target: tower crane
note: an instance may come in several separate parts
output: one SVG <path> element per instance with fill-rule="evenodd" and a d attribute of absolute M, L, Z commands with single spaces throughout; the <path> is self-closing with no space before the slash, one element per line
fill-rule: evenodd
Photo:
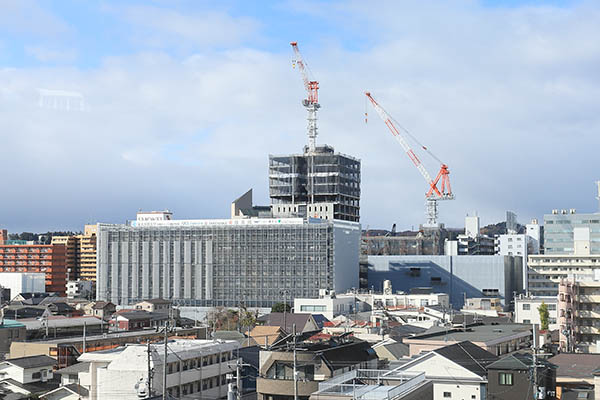
<path fill-rule="evenodd" d="M 392 134 L 400 144 L 410 159 L 421 174 L 429 186 L 429 190 L 426 194 L 426 208 L 427 222 L 426 227 L 438 227 L 437 219 L 438 213 L 437 202 L 441 200 L 454 200 L 454 195 L 451 189 L 449 177 L 450 172 L 447 165 L 434 155 L 431 152 L 427 147 L 419 143 L 408 131 L 397 124 L 402 130 L 397 128 L 392 117 L 386 112 L 372 96 L 368 91 L 365 94 L 381 118 L 387 126 Z M 440 163 L 440 169 L 435 179 L 432 179 L 430 174 L 417 156 L 413 151 L 403 134 L 402 131 L 412 137 L 424 150 Z M 438 182 L 441 186 L 438 189 Z"/>
<path fill-rule="evenodd" d="M 308 122 L 307 128 L 308 140 L 308 146 L 309 152 L 314 152 L 316 146 L 317 126 L 317 111 L 320 107 L 318 100 L 318 91 L 319 85 L 318 81 L 309 79 L 308 74 L 308 69 L 307 65 L 303 59 L 298 48 L 297 42 L 290 42 L 295 55 L 295 60 L 293 60 L 293 66 L 297 65 L 302 77 L 305 89 L 308 97 L 301 102 L 306 109 L 308 114 L 307 118 Z"/>

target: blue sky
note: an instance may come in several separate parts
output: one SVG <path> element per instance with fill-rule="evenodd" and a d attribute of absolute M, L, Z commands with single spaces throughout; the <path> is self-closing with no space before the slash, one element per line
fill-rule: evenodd
<path fill-rule="evenodd" d="M 0 155 L 8 169 L 4 204 L 0 211 L 0 225 L 14 232 L 28 230 L 79 229 L 88 222 L 119 222 L 132 217 L 138 209 L 170 209 L 180 218 L 227 217 L 230 201 L 252 186 L 257 204 L 268 204 L 267 154 L 299 152 L 306 141 L 304 109 L 299 104 L 304 95 L 298 71 L 291 68 L 290 40 L 297 41 L 321 87 L 320 134 L 318 140 L 363 160 L 363 178 L 361 211 L 363 226 L 409 229 L 423 222 L 425 183 L 371 109 L 368 125 L 364 123 L 365 102 L 363 92 L 369 89 L 388 111 L 449 165 L 456 200 L 440 206 L 440 220 L 452 226 L 462 226 L 465 214 L 477 211 L 485 224 L 502 220 L 506 210 L 514 210 L 523 224 L 556 208 L 577 208 L 582 211 L 597 211 L 594 183 L 597 178 L 600 84 L 597 72 L 600 66 L 600 5 L 590 1 L 328 1 L 221 1 L 66 1 L 0 0 Z M 65 91 L 84 98 L 83 110 L 61 110 L 42 104 L 42 89 Z M 423 154 L 424 162 L 433 175 L 439 166 Z"/>

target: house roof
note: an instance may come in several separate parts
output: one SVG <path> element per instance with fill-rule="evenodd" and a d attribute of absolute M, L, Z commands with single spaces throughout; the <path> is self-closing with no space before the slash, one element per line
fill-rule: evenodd
<path fill-rule="evenodd" d="M 263 326 L 256 326 L 249 332 L 249 336 L 253 338 L 256 342 L 258 344 L 264 347 L 267 343 L 272 344 L 280 337 L 281 333 L 281 328 L 278 326 L 272 326 L 267 325 Z"/>
<path fill-rule="evenodd" d="M 312 315 L 307 313 L 285 313 L 285 319 L 284 317 L 284 313 L 270 313 L 265 316 L 262 320 L 266 320 L 266 325 L 275 326 L 279 327 L 286 332 L 291 333 L 293 329 L 293 326 L 295 323 L 297 332 L 302 332 L 304 328 L 308 322 L 312 317 Z M 285 327 L 284 324 L 284 318 L 285 320 Z"/>
<path fill-rule="evenodd" d="M 589 379 L 593 378 L 594 371 L 600 367 L 600 354 L 578 353 L 561 353 L 548 359 L 549 362 L 557 366 L 556 377 L 565 377 L 581 379 Z"/>
<path fill-rule="evenodd" d="M 435 327 L 421 334 L 403 340 L 413 344 L 416 340 L 439 341 L 450 341 L 455 342 L 470 341 L 478 343 L 482 343 L 493 342 L 517 335 L 519 337 L 531 335 L 531 326 L 526 324 L 511 324 L 485 325 L 471 325 L 465 330 L 458 328 L 447 329 L 442 327 Z"/>
<path fill-rule="evenodd" d="M 103 309 L 109 306 L 115 307 L 115 305 L 113 303 L 104 301 L 98 301 L 94 303 L 91 308 L 94 309 Z"/>
<path fill-rule="evenodd" d="M 57 364 L 57 360 L 46 355 L 34 355 L 36 356 L 31 356 L 9 359 L 4 361 L 25 369 L 30 368 L 34 368 L 44 366 L 52 366 Z"/>
<path fill-rule="evenodd" d="M 531 354 L 527 353 L 513 353 L 502 358 L 497 361 L 492 363 L 488 365 L 488 369 L 511 370 L 528 370 L 532 367 L 533 363 L 533 358 Z M 554 365 L 539 359 L 537 364 L 542 364 L 547 367 L 554 367 Z"/>
<path fill-rule="evenodd" d="M 119 313 L 117 317 L 122 317 L 128 320 L 144 320 L 148 319 L 155 320 L 159 320 L 168 319 L 168 315 L 161 313 L 155 313 L 142 310 L 138 310 L 136 311 L 130 311 Z"/>
<path fill-rule="evenodd" d="M 144 303 L 144 302 L 152 304 L 171 304 L 171 301 L 166 299 L 158 298 L 153 298 L 155 299 L 150 299 L 144 300 L 138 303 Z"/>
<path fill-rule="evenodd" d="M 89 364 L 91 363 L 85 362 L 80 362 L 64 368 L 54 371 L 55 374 L 66 375 L 72 374 L 76 374 L 80 372 L 84 372 L 89 371 Z"/>
<path fill-rule="evenodd" d="M 357 340 L 348 343 L 326 348 L 317 352 L 331 369 L 334 370 L 343 368 L 363 362 L 375 359 L 377 359 L 377 355 L 368 342 Z"/>
<path fill-rule="evenodd" d="M 487 373 L 486 366 L 499 359 L 497 356 L 468 341 L 464 341 L 458 343 L 440 348 L 432 351 L 460 365 L 464 368 L 480 376 L 485 376 Z"/>
<path fill-rule="evenodd" d="M 61 386 L 44 394 L 40 398 L 44 399 L 53 394 L 61 392 L 66 392 L 64 396 L 69 396 L 72 394 L 78 395 L 86 399 L 89 395 L 89 391 L 84 387 L 74 383 L 65 386 Z"/>
<path fill-rule="evenodd" d="M 329 321 L 323 314 L 312 314 L 313 318 L 315 321 L 318 327 L 318 328 L 322 329 L 325 323 Z"/>

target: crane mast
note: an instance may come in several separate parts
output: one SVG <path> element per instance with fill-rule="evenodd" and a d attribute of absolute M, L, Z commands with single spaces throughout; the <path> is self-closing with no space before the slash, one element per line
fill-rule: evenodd
<path fill-rule="evenodd" d="M 451 189 L 449 177 L 449 170 L 447 165 L 441 162 L 440 170 L 434 180 L 410 146 L 402 133 L 393 122 L 392 118 L 379 104 L 371 95 L 369 92 L 365 92 L 367 97 L 392 134 L 400 144 L 407 155 L 421 174 L 429 186 L 429 190 L 426 194 L 426 208 L 427 222 L 426 227 L 438 227 L 437 218 L 438 214 L 437 203 L 440 200 L 450 200 L 455 199 Z M 433 157 L 437 159 L 426 147 L 421 145 L 424 150 L 430 153 Z M 438 183 L 440 183 L 440 187 L 438 189 Z"/>
<path fill-rule="evenodd" d="M 308 148 L 310 152 L 314 152 L 316 147 L 317 127 L 317 111 L 320 107 L 318 100 L 318 93 L 319 85 L 318 81 L 310 80 L 308 76 L 307 66 L 301 55 L 296 42 L 290 42 L 295 55 L 295 59 L 293 62 L 293 66 L 297 65 L 302 77 L 305 89 L 307 93 L 307 98 L 303 100 L 302 104 L 307 109 L 307 120 Z"/>

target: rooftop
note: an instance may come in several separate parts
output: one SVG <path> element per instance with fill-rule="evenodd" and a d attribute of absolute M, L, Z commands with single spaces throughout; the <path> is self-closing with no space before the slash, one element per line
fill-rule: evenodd
<path fill-rule="evenodd" d="M 531 335 L 531 326 L 527 324 L 499 324 L 495 325 L 470 325 L 465 331 L 461 328 L 456 328 L 448 329 L 440 328 L 422 333 L 409 338 L 405 338 L 404 341 L 410 343 L 418 343 L 418 341 L 438 341 L 449 342 L 447 341 L 457 342 L 470 341 L 476 343 L 485 343 L 497 341 L 506 338 L 514 336 L 521 337 Z"/>
<path fill-rule="evenodd" d="M 487 375 L 486 366 L 498 360 L 498 357 L 491 353 L 468 341 L 461 342 L 434 350 L 434 352 L 460 365 L 470 371 L 480 376 L 484 376 Z"/>
<path fill-rule="evenodd" d="M 594 372 L 600 365 L 600 354 L 572 353 L 561 353 L 548 359 L 550 363 L 555 364 L 558 368 L 556 372 L 557 378 L 561 378 L 592 379 Z"/>
<path fill-rule="evenodd" d="M 57 360 L 46 355 L 38 355 L 34 356 L 30 356 L 10 359 L 4 361 L 25 369 L 30 368 L 34 368 L 44 366 L 49 366 L 57 364 Z"/>

